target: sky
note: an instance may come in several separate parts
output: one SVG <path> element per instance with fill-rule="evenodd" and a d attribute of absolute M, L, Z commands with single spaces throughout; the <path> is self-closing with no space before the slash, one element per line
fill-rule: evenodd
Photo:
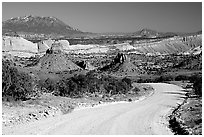
<path fill-rule="evenodd" d="M 111 32 L 135 32 L 144 28 L 155 30 L 161 32 L 194 32 L 202 30 L 202 2 L 176 2 L 172 3 L 168 2 L 151 2 L 131 2 L 111 2 L 113 3 L 105 2 L 107 3 L 99 2 L 88 2 L 84 3 L 80 2 L 76 3 L 66 2 L 16 2 L 2 2 L 2 20 L 4 21 L 14 17 L 29 15 L 40 16 L 53 16 L 61 20 L 71 27 L 77 28 L 82 31 L 87 32 L 94 32 L 98 33 Z"/>

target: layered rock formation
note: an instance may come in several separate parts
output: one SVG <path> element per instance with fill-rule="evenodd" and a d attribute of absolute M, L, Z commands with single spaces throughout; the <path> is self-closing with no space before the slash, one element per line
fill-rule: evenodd
<path fill-rule="evenodd" d="M 80 61 L 76 62 L 77 65 L 86 70 L 92 70 L 97 69 L 95 67 L 90 64 L 90 62 L 86 61 Z"/>
<path fill-rule="evenodd" d="M 159 41 L 151 42 L 137 43 L 132 45 L 135 47 L 135 50 L 141 53 L 145 53 L 160 54 L 168 54 L 183 53 L 191 49 L 202 46 L 202 35 L 193 35 L 195 36 L 180 37 L 176 37 L 165 39 Z"/>
<path fill-rule="evenodd" d="M 46 41 L 41 41 L 37 43 L 38 48 L 38 52 L 41 54 L 42 53 L 44 53 L 51 47 L 47 46 L 49 45 L 44 42 Z"/>

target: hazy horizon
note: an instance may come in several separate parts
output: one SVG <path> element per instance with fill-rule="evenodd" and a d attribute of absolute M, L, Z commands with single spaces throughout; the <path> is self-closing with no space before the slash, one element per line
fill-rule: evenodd
<path fill-rule="evenodd" d="M 2 2 L 2 21 L 8 20 L 12 17 L 16 17 L 28 15 L 41 16 L 53 16 L 61 20 L 65 23 L 70 26 L 78 29 L 84 32 L 106 33 L 111 32 L 134 32 L 146 28 L 160 32 L 196 32 L 202 30 L 202 2 L 163 2 L 126 2 L 128 3 L 122 2 L 84 2 L 75 3 L 67 2 Z"/>

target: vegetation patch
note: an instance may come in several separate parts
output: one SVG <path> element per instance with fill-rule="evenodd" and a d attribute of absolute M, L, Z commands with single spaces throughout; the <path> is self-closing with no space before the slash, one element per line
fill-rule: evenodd
<path fill-rule="evenodd" d="M 85 75 L 76 75 L 72 77 L 67 77 L 69 78 L 64 77 L 57 81 L 54 81 L 50 79 L 42 80 L 39 81 L 39 87 L 44 88 L 49 92 L 57 96 L 69 97 L 76 98 L 80 98 L 85 96 L 89 96 L 94 94 L 98 94 L 110 96 L 118 94 L 124 94 L 128 92 L 131 88 L 131 80 L 127 78 L 119 79 L 109 76 L 91 72 L 92 73 L 88 73 Z"/>
<path fill-rule="evenodd" d="M 2 97 L 3 101 L 11 101 L 24 100 L 29 99 L 29 98 L 33 91 L 33 82 L 34 82 L 31 76 L 23 72 L 19 72 L 9 61 L 2 61 Z"/>

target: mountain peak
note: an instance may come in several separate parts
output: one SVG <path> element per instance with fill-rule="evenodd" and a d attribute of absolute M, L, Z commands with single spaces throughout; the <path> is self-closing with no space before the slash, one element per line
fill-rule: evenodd
<path fill-rule="evenodd" d="M 45 16 L 41 16 L 25 15 L 27 16 L 15 17 L 3 22 L 3 34 L 7 32 L 5 31 L 21 32 L 39 34 L 55 34 L 66 35 L 70 35 L 78 33 L 84 33 L 79 30 L 72 27 L 64 23 L 64 22 L 53 16 L 43 17 Z"/>
<path fill-rule="evenodd" d="M 19 19 L 23 19 L 36 18 L 47 18 L 58 19 L 56 17 L 52 16 L 43 16 L 29 15 L 24 15 L 26 16 L 13 17 L 9 20 Z"/>
<path fill-rule="evenodd" d="M 143 33 L 157 33 L 157 31 L 146 28 L 143 28 L 143 30 L 142 28 L 140 32 Z"/>

